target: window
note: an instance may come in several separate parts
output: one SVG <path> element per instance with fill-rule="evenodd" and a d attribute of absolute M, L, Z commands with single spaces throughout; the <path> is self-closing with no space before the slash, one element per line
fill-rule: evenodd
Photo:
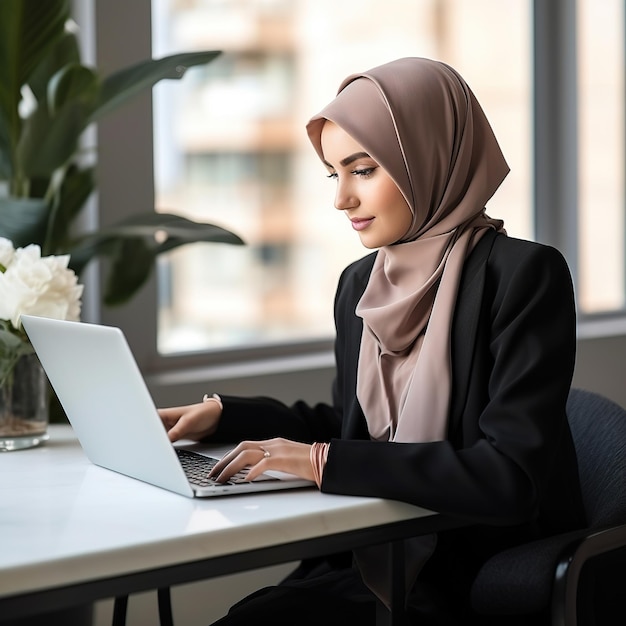
<path fill-rule="evenodd" d="M 331 99 L 343 77 L 401 56 L 428 56 L 448 62 L 463 74 L 485 108 L 513 170 L 487 211 L 505 220 L 508 232 L 524 237 L 532 235 L 530 92 L 530 6 L 528 0 L 441 0 L 435 1 L 375 0 L 153 0 L 153 56 L 197 49 L 221 49 L 224 54 L 205 68 L 191 70 L 182 82 L 159 84 L 154 91 L 155 129 L 155 182 L 157 210 L 173 210 L 197 220 L 215 222 L 239 233 L 248 244 L 243 248 L 218 244 L 196 244 L 179 249 L 160 262 L 158 286 L 158 350 L 164 354 L 321 339 L 332 336 L 332 300 L 340 270 L 366 252 L 339 212 L 333 209 L 333 184 L 325 184 L 324 171 L 307 140 L 304 128 L 307 119 Z"/>
<path fill-rule="evenodd" d="M 366 252 L 332 206 L 333 191 L 304 134 L 305 121 L 332 97 L 342 77 L 401 55 L 423 55 L 449 62 L 462 72 L 484 106 L 512 170 L 487 208 L 489 213 L 504 219 L 509 234 L 553 243 L 564 252 L 574 273 L 581 317 L 623 315 L 625 306 L 624 139 L 624 9 L 622 0 L 570 0 L 553 4 L 538 0 L 390 0 L 385 3 L 361 0 L 146 0 L 137 3 L 93 2 L 97 39 L 96 61 L 102 69 L 123 66 L 149 56 L 198 49 L 223 49 L 223 56 L 205 67 L 192 69 L 182 81 L 161 82 L 154 91 L 154 116 L 150 118 L 148 96 L 106 121 L 99 130 L 99 207 L 103 224 L 153 205 L 156 190 L 156 206 L 233 228 L 249 242 L 243 249 L 215 244 L 188 246 L 161 260 L 158 276 L 128 308 L 87 316 L 124 327 L 142 364 L 195 363 L 191 350 L 203 361 L 227 362 L 239 347 L 293 354 L 308 346 L 327 346 L 332 333 L 332 300 L 338 274 L 345 264 Z M 566 131 L 552 132 L 568 116 Z M 564 162 L 570 173 L 559 179 Z"/>
<path fill-rule="evenodd" d="M 624 240 L 626 233 L 624 214 L 625 131 L 624 126 L 625 107 L 624 94 L 624 4 L 622 0 L 578 0 L 578 18 L 579 156 L 579 218 L 578 239 L 580 276 L 578 297 L 580 310 L 584 315 L 624 309 L 626 280 L 624 274 L 626 266 Z"/>

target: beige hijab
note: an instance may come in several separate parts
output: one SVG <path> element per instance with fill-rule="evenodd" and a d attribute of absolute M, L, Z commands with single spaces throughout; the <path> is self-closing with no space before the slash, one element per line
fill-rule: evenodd
<path fill-rule="evenodd" d="M 358 371 L 357 394 L 373 439 L 403 442 L 439 441 L 446 437 L 450 394 L 450 332 L 460 277 L 466 257 L 487 228 L 502 230 L 502 221 L 489 219 L 483 208 L 509 171 L 490 125 L 472 91 L 455 70 L 440 62 L 422 58 L 403 58 L 344 79 L 336 98 L 307 124 L 307 133 L 322 159 L 321 130 L 326 119 L 335 122 L 357 141 L 393 178 L 407 201 L 413 216 L 411 227 L 399 243 L 379 249 L 366 290 L 355 311 L 364 321 Z"/>
<path fill-rule="evenodd" d="M 479 239 L 491 228 L 504 232 L 502 222 L 488 218 L 484 206 L 510 171 L 490 126 L 476 98 L 461 76 L 446 64 L 422 58 L 403 58 L 344 79 L 336 98 L 306 125 L 311 142 L 322 160 L 321 131 L 326 119 L 342 127 L 392 177 L 404 196 L 412 213 L 412 225 L 401 240 L 378 251 L 369 281 L 355 312 L 364 320 L 357 377 L 357 393 L 372 439 L 401 442 L 441 441 L 447 436 L 451 386 L 450 335 L 463 263 Z M 354 552 L 365 582 L 388 604 L 390 578 L 381 546 Z M 415 538 L 406 542 L 407 591 L 436 546 L 436 536 Z"/>

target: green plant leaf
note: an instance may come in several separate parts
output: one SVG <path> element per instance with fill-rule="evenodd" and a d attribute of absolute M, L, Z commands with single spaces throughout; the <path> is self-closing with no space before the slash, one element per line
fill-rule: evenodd
<path fill-rule="evenodd" d="M 221 243 L 236 245 L 244 245 L 244 241 L 237 235 L 217 225 L 192 221 L 179 215 L 149 212 L 136 215 L 104 229 L 79 237 L 72 245 L 70 266 L 79 275 L 91 259 L 100 256 L 114 257 L 116 253 L 116 242 L 124 240 L 139 240 L 154 255 L 160 254 L 181 245 L 196 242 Z"/>
<path fill-rule="evenodd" d="M 0 91 L 0 147 L 3 157 L 0 162 L 3 177 L 14 172 L 13 161 L 21 126 L 18 110 L 18 105 L 21 98 L 21 88 L 40 62 L 63 35 L 65 24 L 70 14 L 70 0 L 1 0 L 0 5 Z"/>
<path fill-rule="evenodd" d="M 38 199 L 7 197 L 0 197 L 0 236 L 7 238 L 13 242 L 14 247 L 23 247 L 32 243 L 37 244 L 43 247 L 49 208 L 47 202 L 43 199 Z"/>
<path fill-rule="evenodd" d="M 91 69 L 77 63 L 61 67 L 49 80 L 47 92 L 47 103 L 50 116 L 54 117 L 63 107 L 77 101 L 91 109 L 99 92 L 99 82 L 97 74 Z"/>
<path fill-rule="evenodd" d="M 115 225 L 79 238 L 70 250 L 70 266 L 79 276 L 91 259 L 99 257 L 106 257 L 110 260 L 109 272 L 104 295 L 104 303 L 110 306 L 122 304 L 130 299 L 135 292 L 145 283 L 153 269 L 156 256 L 181 245 L 196 242 L 205 242 L 244 245 L 243 240 L 235 234 L 214 224 L 194 222 L 178 215 L 151 212 L 134 216 Z"/>
<path fill-rule="evenodd" d="M 115 252 L 112 257 L 108 275 L 105 282 L 104 297 L 105 304 L 109 306 L 117 306 L 126 302 L 145 284 L 153 269 L 156 253 L 146 243 L 144 239 L 137 238 L 118 240 Z"/>
<path fill-rule="evenodd" d="M 141 288 L 148 278 L 153 268 L 157 252 L 154 246 L 150 246 L 145 238 L 132 236 L 120 237 L 113 235 L 107 235 L 99 232 L 82 239 L 79 246 L 71 249 L 69 267 L 79 276 L 90 261 L 95 258 L 108 258 L 107 275 L 104 288 L 103 300 L 106 305 L 115 306 L 127 302 Z"/>
<path fill-rule="evenodd" d="M 183 53 L 172 55 L 158 59 L 150 59 L 121 70 L 110 75 L 103 80 L 100 96 L 94 112 L 90 121 L 96 121 L 120 105 L 146 88 L 152 86 L 163 79 L 181 79 L 189 67 L 205 64 L 216 58 L 222 51 L 203 51 L 205 52 Z"/>
<path fill-rule="evenodd" d="M 69 267 L 80 277 L 85 268 L 92 260 L 100 257 L 113 256 L 116 248 L 120 240 L 112 236 L 105 236 L 99 232 L 95 232 L 81 237 L 75 242 L 70 245 L 67 250 L 70 255 Z"/>
<path fill-rule="evenodd" d="M 80 54 L 76 36 L 73 32 L 66 31 L 60 39 L 54 43 L 49 52 L 37 65 L 30 77 L 28 83 L 35 97 L 39 101 L 43 101 L 47 96 L 49 79 L 56 74 L 62 68 L 75 64 L 80 64 Z"/>
<path fill-rule="evenodd" d="M 9 321 L 4 320 L 0 320 L 0 387 L 11 382 L 14 368 L 21 356 L 32 353 L 33 351 L 32 345 L 27 341 L 25 336 L 12 328 Z"/>
<path fill-rule="evenodd" d="M 79 214 L 95 187 L 95 167 L 80 169 L 73 164 L 66 171 L 59 188 L 55 193 L 48 221 L 48 226 L 43 254 L 56 254 L 65 252 L 69 245 L 70 234 L 68 226 Z"/>
<path fill-rule="evenodd" d="M 49 179 L 56 170 L 64 166 L 78 154 L 81 136 L 85 128 L 87 119 L 92 109 L 99 90 L 99 82 L 97 74 L 92 70 L 79 64 L 70 64 L 59 70 L 49 79 L 47 97 L 40 101 L 38 107 L 23 123 L 23 130 L 18 144 L 16 157 L 19 171 L 30 179 L 37 178 Z"/>
<path fill-rule="evenodd" d="M 5 57 L 14 61 L 13 67 L 3 70 L 15 76 L 12 83 L 20 86 L 26 82 L 41 60 L 47 55 L 58 40 L 64 36 L 66 23 L 70 17 L 71 0 L 47 0 L 43 2 L 39 0 L 3 0 L 0 4 L 0 33 L 11 53 Z"/>
<path fill-rule="evenodd" d="M 85 127 L 85 123 L 90 107 L 79 101 L 73 100 L 65 103 L 55 116 L 51 117 L 46 106 L 41 106 L 29 117 L 24 122 L 23 131 L 17 149 L 17 161 L 20 166 L 20 170 L 29 178 L 38 177 L 50 177 L 56 169 L 63 166 L 78 150 L 80 137 Z"/>
<path fill-rule="evenodd" d="M 2 123 L 2 115 L 0 112 L 0 181 L 4 180 L 7 181 L 11 178 L 13 169 L 11 160 L 9 157 L 12 150 L 10 138 L 7 133 L 7 125 Z"/>
<path fill-rule="evenodd" d="M 148 212 L 134 215 L 120 222 L 105 231 L 122 237 L 135 236 L 142 236 L 154 242 L 160 251 L 172 248 L 165 245 L 170 238 L 179 240 L 183 243 L 199 242 L 198 241 L 244 245 L 244 241 L 237 235 L 219 226 L 209 223 L 196 222 L 179 215 L 167 213 Z"/>

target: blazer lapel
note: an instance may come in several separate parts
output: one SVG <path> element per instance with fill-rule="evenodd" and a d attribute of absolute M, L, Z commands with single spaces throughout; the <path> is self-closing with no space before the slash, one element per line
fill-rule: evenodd
<path fill-rule="evenodd" d="M 344 417 L 342 425 L 342 437 L 352 439 L 369 439 L 369 434 L 365 417 L 356 396 L 356 381 L 361 339 L 363 326 L 362 319 L 355 314 L 354 310 L 366 287 L 377 254 L 371 254 L 364 258 L 357 271 L 352 275 L 350 284 L 345 286 L 349 294 L 348 300 L 354 308 L 350 313 L 351 317 L 344 330 L 346 334 L 346 343 L 344 351 L 344 361 L 343 365 L 345 373 L 344 380 Z"/>
<path fill-rule="evenodd" d="M 461 280 L 452 330 L 451 344 L 452 376 L 451 403 L 448 431 L 452 432 L 461 421 L 468 391 L 468 386 L 474 354 L 484 288 L 487 262 L 494 241 L 497 235 L 495 231 L 489 231 L 479 242 L 467 261 Z"/>

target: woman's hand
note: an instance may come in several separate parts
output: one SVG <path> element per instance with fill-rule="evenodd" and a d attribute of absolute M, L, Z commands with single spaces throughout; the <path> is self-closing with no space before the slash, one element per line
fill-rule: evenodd
<path fill-rule="evenodd" d="M 210 472 L 209 477 L 214 478 L 219 482 L 224 482 L 246 467 L 250 468 L 245 480 L 252 480 L 267 470 L 276 470 L 292 474 L 310 480 L 315 480 L 310 460 L 310 445 L 281 438 L 275 438 L 262 441 L 244 441 L 223 457 Z"/>
<path fill-rule="evenodd" d="M 222 410 L 219 402 L 209 401 L 183 406 L 158 409 L 159 415 L 167 431 L 171 443 L 183 438 L 198 441 L 211 435 L 216 431 Z"/>

